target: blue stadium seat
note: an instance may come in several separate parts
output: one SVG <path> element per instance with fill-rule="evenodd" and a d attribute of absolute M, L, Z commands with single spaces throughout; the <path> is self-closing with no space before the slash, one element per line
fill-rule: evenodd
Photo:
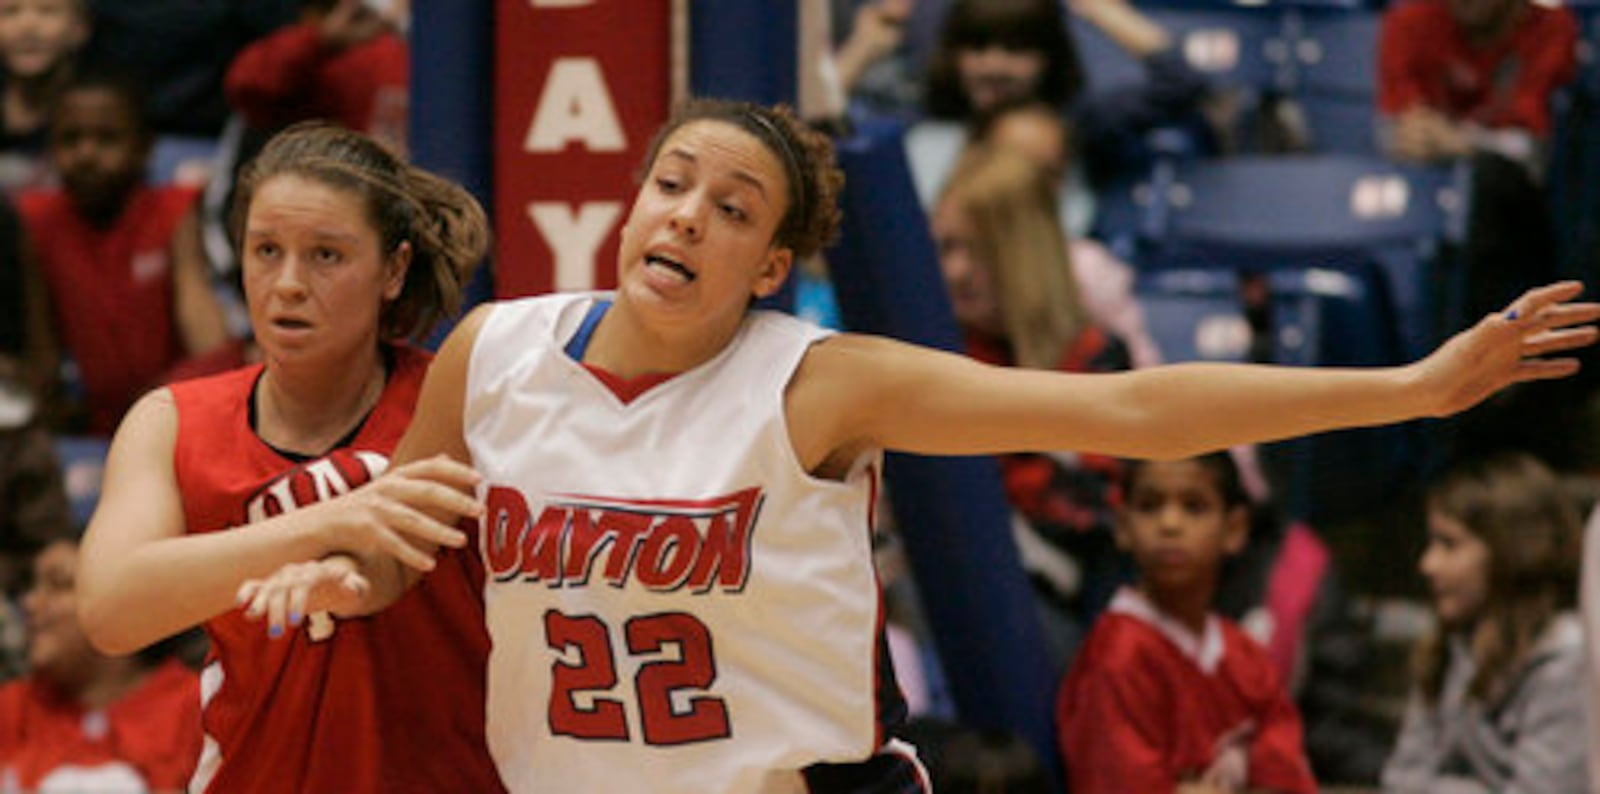
<path fill-rule="evenodd" d="M 1143 311 L 1148 331 L 1167 362 L 1218 361 L 1238 362 L 1247 360 L 1251 341 L 1251 329 L 1240 301 L 1238 273 L 1225 269 L 1173 269 L 1140 273 L 1135 284 L 1135 295 Z"/>
<path fill-rule="evenodd" d="M 1370 157 L 1324 156 L 1244 158 L 1170 164 L 1156 170 L 1148 181 L 1128 187 L 1102 201 L 1128 236 L 1131 225 L 1134 244 L 1124 239 L 1112 246 L 1143 267 L 1200 266 L 1270 270 L 1287 267 L 1349 268 L 1378 264 L 1384 270 L 1397 312 L 1404 352 L 1414 355 L 1433 347 L 1440 324 L 1456 325 L 1454 270 L 1442 264 L 1443 245 L 1463 240 L 1467 198 L 1466 169 L 1415 169 Z"/>
<path fill-rule="evenodd" d="M 199 136 L 162 135 L 155 138 L 147 168 L 147 177 L 153 184 L 170 184 L 175 183 L 203 187 L 209 179 L 219 152 L 219 142 L 214 138 Z"/>
<path fill-rule="evenodd" d="M 1191 67 L 1213 79 L 1218 86 L 1239 89 L 1251 96 L 1282 85 L 1288 57 L 1280 13 L 1271 7 L 1188 5 L 1181 7 L 1154 7 L 1145 9 L 1148 15 L 1172 34 L 1175 44 Z M 1112 91 L 1143 78 L 1143 67 L 1090 23 L 1073 16 L 1073 34 L 1092 91 Z"/>
<path fill-rule="evenodd" d="M 1293 37 L 1294 95 L 1305 112 L 1314 148 L 1320 152 L 1367 154 L 1376 152 L 1377 49 L 1382 12 L 1347 8 L 1306 8 L 1293 11 L 1287 19 Z"/>
<path fill-rule="evenodd" d="M 1268 298 L 1261 320 L 1266 336 L 1257 344 L 1242 296 L 1240 273 L 1229 269 L 1206 267 L 1147 271 L 1140 274 L 1135 289 L 1152 336 L 1170 361 L 1264 361 L 1293 366 L 1370 366 L 1396 364 L 1399 353 L 1382 275 L 1374 268 L 1329 269 L 1312 267 L 1286 267 L 1250 277 L 1263 278 Z M 1317 521 L 1334 519 L 1393 495 L 1421 466 L 1421 433 L 1415 425 L 1339 432 L 1263 446 L 1262 455 L 1282 507 L 1296 517 Z"/>
<path fill-rule="evenodd" d="M 1393 365 L 1402 360 L 1383 277 L 1374 269 L 1295 268 L 1273 271 L 1268 278 L 1271 296 L 1272 359 L 1279 364 L 1334 367 Z M 1332 432 L 1263 446 L 1262 460 L 1278 482 L 1279 501 L 1290 514 L 1318 523 L 1335 521 L 1393 497 L 1408 484 L 1414 484 L 1427 464 L 1422 426 L 1413 424 Z"/>
<path fill-rule="evenodd" d="M 104 438 L 82 436 L 57 436 L 53 441 L 68 498 L 74 525 L 79 528 L 86 527 L 100 496 L 103 470 L 110 443 Z"/>

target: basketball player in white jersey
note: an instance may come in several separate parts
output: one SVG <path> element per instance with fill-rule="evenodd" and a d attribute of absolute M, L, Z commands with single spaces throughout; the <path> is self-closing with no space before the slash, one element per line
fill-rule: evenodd
<path fill-rule="evenodd" d="M 489 665 L 488 743 L 510 791 L 795 792 L 926 791 L 927 780 L 911 749 L 892 737 L 899 701 L 883 655 L 881 605 L 871 564 L 869 518 L 882 450 L 961 455 L 1066 448 L 1127 457 L 1167 458 L 1332 429 L 1452 414 L 1511 383 L 1570 375 L 1576 363 L 1542 356 L 1593 342 L 1600 304 L 1572 303 L 1582 285 L 1568 282 L 1531 291 L 1413 365 L 1349 371 L 1197 363 L 1097 376 L 1000 368 L 882 338 L 826 331 L 748 304 L 777 291 L 796 260 L 817 251 L 835 232 L 840 176 L 828 141 L 781 109 L 702 99 L 683 106 L 653 142 L 646 175 L 622 234 L 616 293 L 552 295 L 482 306 L 456 328 L 428 374 L 414 423 L 395 453 L 395 463 L 441 454 L 477 469 L 486 511 L 476 543 L 487 567 L 486 614 L 494 645 Z M 251 607 L 279 625 L 287 614 L 375 609 L 393 599 L 421 572 L 394 559 L 335 557 L 246 587 Z M 437 538 L 457 516 L 395 513 L 396 532 Z"/>

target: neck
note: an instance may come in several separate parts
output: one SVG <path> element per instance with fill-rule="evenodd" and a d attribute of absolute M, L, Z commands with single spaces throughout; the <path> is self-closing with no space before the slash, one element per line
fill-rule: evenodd
<path fill-rule="evenodd" d="M 630 308 L 626 300 L 620 295 L 597 327 L 583 361 L 623 378 L 635 378 L 643 375 L 680 373 L 694 368 L 713 358 L 730 344 L 742 323 L 742 318 L 724 327 L 708 330 L 688 329 L 676 334 L 677 329 L 660 329 L 646 326 Z"/>
<path fill-rule="evenodd" d="M 1475 48 L 1485 48 L 1495 45 L 1510 36 L 1520 23 L 1527 10 L 1522 3 L 1517 3 L 1493 19 L 1482 24 L 1469 27 L 1463 27 L 1462 32 L 1468 44 Z"/>
<path fill-rule="evenodd" d="M 256 394 L 257 432 L 263 441 L 280 450 L 308 455 L 322 455 L 349 433 L 365 417 L 381 396 L 386 377 L 382 355 L 374 348 L 370 357 L 360 365 L 333 368 L 329 371 L 310 372 L 269 365 L 262 377 Z"/>
<path fill-rule="evenodd" d="M 138 686 L 148 677 L 149 671 L 136 657 L 97 657 L 91 665 L 78 676 L 60 678 L 45 676 L 52 685 L 88 711 L 102 710 L 121 699 Z"/>
<path fill-rule="evenodd" d="M 1139 590 L 1161 612 L 1196 634 L 1202 633 L 1210 613 L 1210 607 L 1215 588 L 1214 583 L 1181 588 L 1162 588 L 1146 581 L 1140 583 Z"/>

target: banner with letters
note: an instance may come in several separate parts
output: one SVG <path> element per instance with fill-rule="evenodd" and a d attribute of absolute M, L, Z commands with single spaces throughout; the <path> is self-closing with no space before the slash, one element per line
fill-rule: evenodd
<path fill-rule="evenodd" d="M 495 19 L 494 220 L 496 232 L 496 296 L 507 297 L 614 286 L 618 233 L 626 217 L 650 136 L 668 116 L 673 79 L 673 0 L 498 0 Z"/>

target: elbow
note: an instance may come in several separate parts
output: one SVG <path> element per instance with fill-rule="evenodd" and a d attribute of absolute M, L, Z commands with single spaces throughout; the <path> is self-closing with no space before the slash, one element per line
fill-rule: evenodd
<path fill-rule="evenodd" d="M 141 650 L 147 643 L 138 641 L 132 634 L 126 621 L 118 621 L 115 608 L 106 599 L 80 590 L 77 601 L 77 616 L 80 628 L 92 647 L 100 653 L 109 656 L 126 656 Z"/>

